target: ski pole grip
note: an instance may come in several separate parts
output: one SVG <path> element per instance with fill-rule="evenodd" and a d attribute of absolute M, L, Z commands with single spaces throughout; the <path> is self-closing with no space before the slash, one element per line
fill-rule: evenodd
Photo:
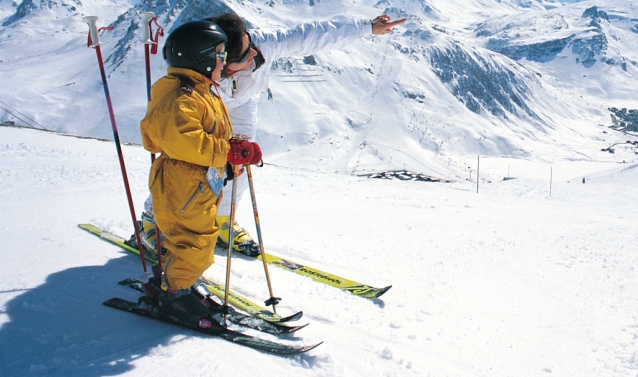
<path fill-rule="evenodd" d="M 152 40 L 151 31 L 151 27 L 150 22 L 156 17 L 155 13 L 151 12 L 142 12 L 140 14 L 142 26 L 142 31 L 143 33 L 142 38 L 144 44 L 157 44 Z"/>
<path fill-rule="evenodd" d="M 99 35 L 97 25 L 96 25 L 98 17 L 96 16 L 87 16 L 83 18 L 83 22 L 87 23 L 89 26 L 89 31 L 91 42 L 88 47 L 96 47 L 102 45 L 102 44 L 99 39 Z"/>

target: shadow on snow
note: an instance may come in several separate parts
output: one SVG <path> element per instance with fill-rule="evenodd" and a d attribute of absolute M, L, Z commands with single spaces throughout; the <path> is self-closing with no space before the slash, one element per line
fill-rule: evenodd
<path fill-rule="evenodd" d="M 159 345 L 166 345 L 179 330 L 172 326 L 115 310 L 102 305 L 103 301 L 116 296 L 135 301 L 140 294 L 117 285 L 118 280 L 140 272 L 139 263 L 135 264 L 130 258 L 111 259 L 105 266 L 89 266 L 72 268 L 51 274 L 43 285 L 26 291 L 8 302 L 5 313 L 9 316 L 9 322 L 4 323 L 0 329 L 0 375 L 13 376 L 35 375 L 94 376 L 117 375 L 134 369 L 133 361 L 149 354 Z"/>

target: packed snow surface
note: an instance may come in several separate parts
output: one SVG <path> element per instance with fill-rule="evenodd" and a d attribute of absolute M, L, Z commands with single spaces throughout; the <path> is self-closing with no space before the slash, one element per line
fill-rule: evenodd
<path fill-rule="evenodd" d="M 283 298 L 278 313 L 289 314 L 303 309 L 308 327 L 281 341 L 295 343 L 326 342 L 306 355 L 280 358 L 100 305 L 113 296 L 135 300 L 139 293 L 116 284 L 120 279 L 144 276 L 139 258 L 107 243 L 77 227 L 78 223 L 91 222 L 123 237 L 132 234 L 132 224 L 113 143 L 24 129 L 0 127 L 0 190 L 3 212 L 0 222 L 0 314 L 0 376 L 54 376 L 155 375 L 248 376 L 635 376 L 638 371 L 638 293 L 636 244 L 638 165 L 634 163 L 567 163 L 551 165 L 482 159 L 480 171 L 515 179 L 481 182 L 476 193 L 476 182 L 462 180 L 444 183 L 373 179 L 270 165 L 253 171 L 266 251 L 374 286 L 394 285 L 380 300 L 365 300 L 275 267 L 269 268 L 275 294 Z M 231 288 L 260 302 L 269 296 L 261 262 L 237 256 L 232 263 Z M 138 210 L 147 194 L 148 154 L 140 146 L 124 146 L 128 174 Z M 226 256 L 218 251 L 215 263 L 205 275 L 223 284 Z M 239 221 L 253 233 L 251 207 L 247 204 L 239 208 Z"/>

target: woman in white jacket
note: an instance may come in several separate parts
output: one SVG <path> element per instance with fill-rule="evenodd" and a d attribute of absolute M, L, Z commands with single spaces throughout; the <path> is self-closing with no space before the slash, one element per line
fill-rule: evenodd
<path fill-rule="evenodd" d="M 393 27 L 403 23 L 405 19 L 393 21 L 386 15 L 379 16 L 373 20 L 349 19 L 301 24 L 292 29 L 267 32 L 260 30 L 248 30 L 244 21 L 234 13 L 228 13 L 208 19 L 219 25 L 228 37 L 227 47 L 228 62 L 222 73 L 223 80 L 219 81 L 221 96 L 228 110 L 234 134 L 243 136 L 250 140 L 255 139 L 258 120 L 257 112 L 261 94 L 267 92 L 270 69 L 273 62 L 282 57 L 305 56 L 324 50 L 339 48 L 350 41 L 370 35 L 382 35 L 390 33 Z M 224 187 L 224 195 L 217 214 L 217 222 L 221 228 L 219 241 L 228 245 L 229 229 L 228 219 L 230 213 L 231 185 Z M 233 245 L 234 249 L 249 255 L 259 255 L 258 247 L 245 230 L 235 224 Z M 239 179 L 237 190 L 237 204 L 247 187 L 247 180 Z"/>
<path fill-rule="evenodd" d="M 228 38 L 226 45 L 227 63 L 222 72 L 222 79 L 218 82 L 221 96 L 229 113 L 234 135 L 241 135 L 250 140 L 255 139 L 258 121 L 257 112 L 261 94 L 268 92 L 269 73 L 272 62 L 282 57 L 307 56 L 320 51 L 339 48 L 351 41 L 371 35 L 382 35 L 390 33 L 394 27 L 403 23 L 406 19 L 392 21 L 388 15 L 381 15 L 373 20 L 355 19 L 344 19 L 325 22 L 317 22 L 302 24 L 292 29 L 283 29 L 267 32 L 260 30 L 248 30 L 244 21 L 234 13 L 227 13 L 216 17 L 205 19 L 220 26 Z M 227 245 L 229 236 L 229 226 L 228 222 L 231 204 L 231 185 L 226 185 L 223 190 L 223 199 L 218 209 L 216 221 L 221 228 L 218 241 Z M 233 249 L 248 255 L 255 256 L 259 254 L 258 246 L 245 230 L 234 223 Z M 152 204 L 149 197 L 145 204 L 146 211 L 142 214 L 142 236 L 145 246 L 150 249 L 155 249 L 155 228 L 152 210 Z M 237 187 L 237 205 L 248 186 L 247 179 L 239 179 Z M 136 238 L 133 234 L 131 241 Z"/>

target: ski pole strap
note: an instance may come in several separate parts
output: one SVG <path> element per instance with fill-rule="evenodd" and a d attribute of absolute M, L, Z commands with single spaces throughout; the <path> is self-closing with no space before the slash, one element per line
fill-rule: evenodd
<path fill-rule="evenodd" d="M 157 29 L 154 38 L 152 37 L 153 42 L 156 42 L 152 45 L 151 50 L 151 54 L 157 54 L 158 48 L 159 42 L 158 44 L 159 38 L 164 36 L 164 30 L 157 22 L 157 18 L 155 17 L 149 21 L 149 27 L 151 30 L 151 36 L 152 34 L 152 23 L 154 22 L 157 27 Z"/>
<path fill-rule="evenodd" d="M 234 171 L 232 165 L 229 163 L 227 163 L 226 166 L 226 172 L 224 180 L 224 186 L 226 185 L 228 181 L 232 181 L 234 178 Z"/>
<path fill-rule="evenodd" d="M 89 30 L 88 39 L 87 47 L 91 47 L 93 41 L 92 40 L 91 34 Z M 103 30 L 113 30 L 114 27 L 112 26 L 108 26 L 106 27 L 102 27 L 98 29 L 98 33 L 99 32 Z"/>

